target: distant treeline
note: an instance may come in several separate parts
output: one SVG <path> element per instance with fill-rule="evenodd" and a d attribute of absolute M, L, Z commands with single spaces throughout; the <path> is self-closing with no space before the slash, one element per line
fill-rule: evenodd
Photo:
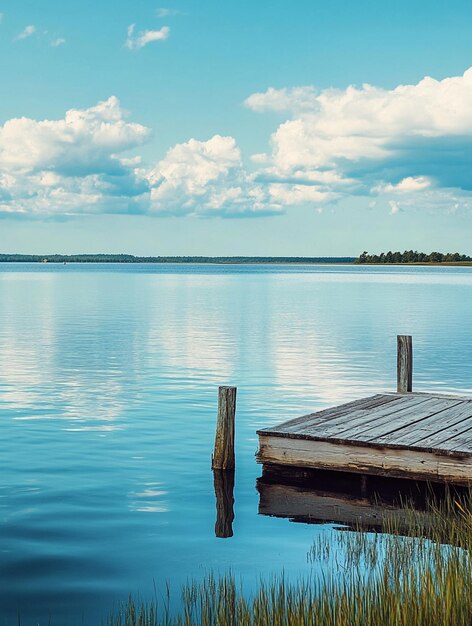
<path fill-rule="evenodd" d="M 376 254 L 369 254 L 366 250 L 354 261 L 359 264 L 374 264 L 427 263 L 449 263 L 472 262 L 472 257 L 457 253 L 444 253 L 436 252 L 426 253 L 411 250 L 402 252 L 394 252 L 390 251 L 386 253 Z"/>
<path fill-rule="evenodd" d="M 35 263 L 45 262 L 56 263 L 206 263 L 229 264 L 268 263 L 298 263 L 302 264 L 321 263 L 354 263 L 356 257 L 247 257 L 243 256 L 225 257 L 181 256 L 137 256 L 126 254 L 91 254 L 63 255 L 59 254 L 45 255 L 0 254 L 0 262 Z"/>

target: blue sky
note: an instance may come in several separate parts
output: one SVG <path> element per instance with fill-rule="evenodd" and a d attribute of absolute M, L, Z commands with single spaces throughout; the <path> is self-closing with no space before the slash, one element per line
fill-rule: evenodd
<path fill-rule="evenodd" d="M 0 250 L 7 252 L 127 252 L 142 254 L 342 255 L 393 248 L 448 249 L 471 253 L 472 199 L 472 71 L 472 10 L 470 3 L 454 0 L 449 2 L 287 1 L 264 2 L 115 1 L 63 3 L 56 0 L 0 0 Z"/>

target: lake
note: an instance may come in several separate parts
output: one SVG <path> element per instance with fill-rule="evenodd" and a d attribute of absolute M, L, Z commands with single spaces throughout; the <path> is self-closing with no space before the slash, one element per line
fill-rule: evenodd
<path fill-rule="evenodd" d="M 2 264 L 0 276 L 0 626 L 15 624 L 20 611 L 22 625 L 93 626 L 131 593 L 150 599 L 169 583 L 177 598 L 181 584 L 210 572 L 232 572 L 250 588 L 262 577 L 283 571 L 292 579 L 311 572 L 307 554 L 319 533 L 336 533 L 332 525 L 311 525 L 258 515 L 256 480 L 262 471 L 253 458 L 257 448 L 256 430 L 299 415 L 396 386 L 396 334 L 413 334 L 415 357 L 414 389 L 472 394 L 472 269 L 465 267 L 398 267 L 331 265 L 98 265 Z M 211 464 L 218 384 L 238 386 L 234 536 L 226 539 L 215 538 L 215 497 Z"/>

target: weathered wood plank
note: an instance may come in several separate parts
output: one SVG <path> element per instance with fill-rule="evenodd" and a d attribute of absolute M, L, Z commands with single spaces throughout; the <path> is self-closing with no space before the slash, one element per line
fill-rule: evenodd
<path fill-rule="evenodd" d="M 391 434 L 407 427 L 416 427 L 419 422 L 456 405 L 460 403 L 453 400 L 439 400 L 435 398 L 426 401 L 412 410 L 406 409 L 391 416 L 383 417 L 375 422 L 373 426 L 354 432 L 347 432 L 342 437 L 358 441 L 375 441 L 379 443 L 385 443 L 384 438 Z"/>
<path fill-rule="evenodd" d="M 450 399 L 459 401 L 472 400 L 467 396 L 456 396 L 449 394 L 433 394 L 422 392 L 417 392 L 408 394 L 392 393 L 380 394 L 321 410 L 317 412 L 299 417 L 280 424 L 262 429 L 256 432 L 287 433 L 299 433 L 324 423 L 329 420 L 332 425 L 336 423 L 344 423 L 345 418 L 349 418 L 349 425 L 355 426 L 358 420 L 360 424 L 370 419 L 370 409 L 394 402 L 399 408 L 398 400 L 403 399 L 404 404 L 413 406 L 422 401 L 434 398 L 441 399 Z M 357 412 L 362 410 L 362 414 Z"/>
<path fill-rule="evenodd" d="M 446 440 L 440 444 L 437 446 L 442 450 L 450 452 L 460 451 L 465 452 L 472 454 L 472 427 L 459 433 L 452 434 L 451 438 Z"/>
<path fill-rule="evenodd" d="M 380 448 L 364 445 L 348 444 L 344 445 L 330 441 L 319 441 L 304 439 L 293 439 L 260 435 L 260 449 L 257 456 L 258 463 L 288 465 L 324 469 L 335 469 L 341 471 L 397 477 L 407 477 L 435 481 L 445 481 L 460 484 L 470 484 L 472 480 L 472 454 L 466 457 L 441 455 L 416 449 L 395 449 L 390 447 Z"/>
<path fill-rule="evenodd" d="M 435 447 L 444 440 L 449 438 L 455 433 L 459 433 L 472 426 L 472 402 L 462 402 L 450 408 L 435 414 L 423 420 L 412 428 L 405 428 L 390 435 L 386 436 L 384 440 L 386 443 L 393 442 L 400 445 L 411 446 L 419 445 L 422 447 Z"/>
<path fill-rule="evenodd" d="M 312 427 L 305 429 L 300 429 L 300 432 L 308 435 L 321 435 L 324 437 L 336 437 L 349 438 L 353 434 L 372 428 L 376 425 L 382 424 L 386 421 L 390 423 L 395 420 L 397 415 L 401 416 L 405 414 L 411 415 L 416 410 L 429 402 L 429 399 L 423 397 L 419 398 L 412 396 L 402 396 L 394 401 L 382 406 L 345 415 L 321 427 Z"/>
<path fill-rule="evenodd" d="M 398 397 L 393 394 L 378 394 L 367 398 L 364 398 L 334 407 L 330 407 L 311 414 L 293 419 L 276 426 L 265 428 L 260 432 L 297 432 L 301 428 L 305 428 L 313 424 L 323 423 L 334 418 L 345 415 L 360 409 L 364 410 L 375 406 L 379 406 L 397 399 Z"/>

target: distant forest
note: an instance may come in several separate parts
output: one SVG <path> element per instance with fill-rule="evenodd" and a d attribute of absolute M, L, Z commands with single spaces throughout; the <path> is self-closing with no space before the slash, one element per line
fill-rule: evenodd
<path fill-rule="evenodd" d="M 55 254 L 47 255 L 0 254 L 0 262 L 33 263 L 49 262 L 54 263 L 186 263 L 231 264 L 266 263 L 289 263 L 308 264 L 353 263 L 356 257 L 247 257 L 243 256 L 225 257 L 181 256 L 137 256 L 126 254 L 89 254 L 67 255 Z"/>
<path fill-rule="evenodd" d="M 404 263 L 408 264 L 415 263 L 451 263 L 472 262 L 472 258 L 466 255 L 456 253 L 444 253 L 436 252 L 426 253 L 411 250 L 402 252 L 394 252 L 390 251 L 386 253 L 376 254 L 369 254 L 366 250 L 354 261 L 358 264 L 399 264 Z"/>

